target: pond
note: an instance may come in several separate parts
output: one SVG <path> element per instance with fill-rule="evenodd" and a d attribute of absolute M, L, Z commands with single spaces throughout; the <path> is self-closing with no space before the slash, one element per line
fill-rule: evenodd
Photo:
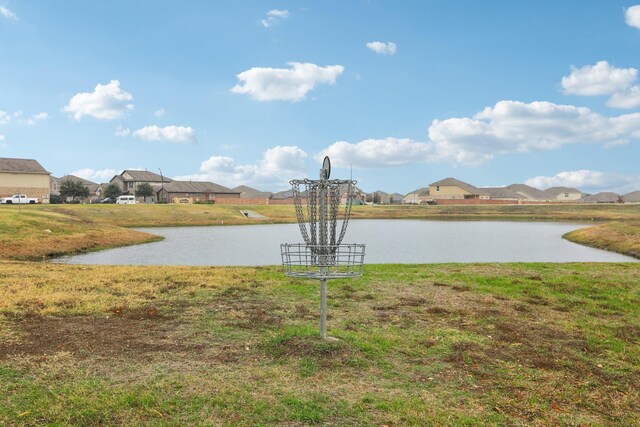
<path fill-rule="evenodd" d="M 434 263 L 457 262 L 636 262 L 633 258 L 572 243 L 562 238 L 563 234 L 587 225 L 571 223 L 488 221 L 378 220 L 352 220 L 342 243 L 366 243 L 365 263 Z M 147 265 L 176 265 L 251 266 L 281 264 L 280 243 L 297 243 L 303 241 L 297 224 L 263 225 L 154 228 L 141 230 L 166 237 L 163 241 L 61 258 L 55 262 L 75 264 Z"/>

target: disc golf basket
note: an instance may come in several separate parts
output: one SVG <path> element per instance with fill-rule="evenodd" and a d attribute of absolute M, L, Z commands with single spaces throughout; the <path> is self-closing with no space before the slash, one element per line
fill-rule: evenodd
<path fill-rule="evenodd" d="M 320 280 L 320 330 L 322 338 L 327 338 L 326 325 L 326 284 L 329 279 L 347 278 L 361 276 L 365 250 L 365 244 L 342 244 L 347 229 L 353 201 L 356 180 L 330 180 L 330 159 L 325 157 L 319 180 L 304 179 L 291 181 L 297 220 L 305 243 L 281 244 L 281 253 L 285 276 L 315 279 Z M 340 210 L 342 200 L 344 200 L 344 211 Z"/>

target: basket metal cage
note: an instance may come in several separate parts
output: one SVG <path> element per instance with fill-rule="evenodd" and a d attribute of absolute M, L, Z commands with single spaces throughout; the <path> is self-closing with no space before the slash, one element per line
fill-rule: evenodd
<path fill-rule="evenodd" d="M 281 253 L 284 272 L 286 276 L 322 279 L 332 279 L 356 277 L 361 276 L 365 253 L 365 244 L 315 245 L 309 245 L 302 243 L 294 244 L 281 244 Z"/>

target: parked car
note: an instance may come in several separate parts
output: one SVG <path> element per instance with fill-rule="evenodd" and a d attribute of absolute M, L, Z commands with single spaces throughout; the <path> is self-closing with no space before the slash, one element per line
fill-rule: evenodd
<path fill-rule="evenodd" d="M 28 195 L 22 194 L 16 194 L 9 197 L 0 198 L 0 204 L 35 204 L 39 203 L 39 198 L 30 198 L 26 196 Z"/>
<path fill-rule="evenodd" d="M 111 204 L 116 203 L 116 199 L 115 198 L 111 198 L 107 197 L 107 198 L 102 199 L 101 198 L 100 203 L 107 204 Z"/>
<path fill-rule="evenodd" d="M 121 195 L 123 196 L 119 196 L 116 201 L 116 204 L 134 204 L 136 203 L 135 196 L 131 195 Z"/>

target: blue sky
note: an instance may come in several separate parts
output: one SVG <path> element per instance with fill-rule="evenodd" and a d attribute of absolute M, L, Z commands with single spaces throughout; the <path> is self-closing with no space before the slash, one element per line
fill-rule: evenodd
<path fill-rule="evenodd" d="M 0 157 L 35 158 L 56 176 L 72 173 L 103 183 L 125 168 L 148 169 L 175 178 L 212 181 L 231 187 L 244 184 L 264 190 L 286 190 L 290 178 L 316 177 L 322 156 L 331 155 L 334 177 L 355 177 L 362 189 L 405 193 L 450 175 L 482 187 L 524 182 L 543 188 L 558 185 L 575 186 L 587 192 L 640 190 L 640 77 L 640 5 L 631 1 L 380 1 L 193 1 L 182 3 L 163 1 L 32 1 L 0 0 Z"/>

